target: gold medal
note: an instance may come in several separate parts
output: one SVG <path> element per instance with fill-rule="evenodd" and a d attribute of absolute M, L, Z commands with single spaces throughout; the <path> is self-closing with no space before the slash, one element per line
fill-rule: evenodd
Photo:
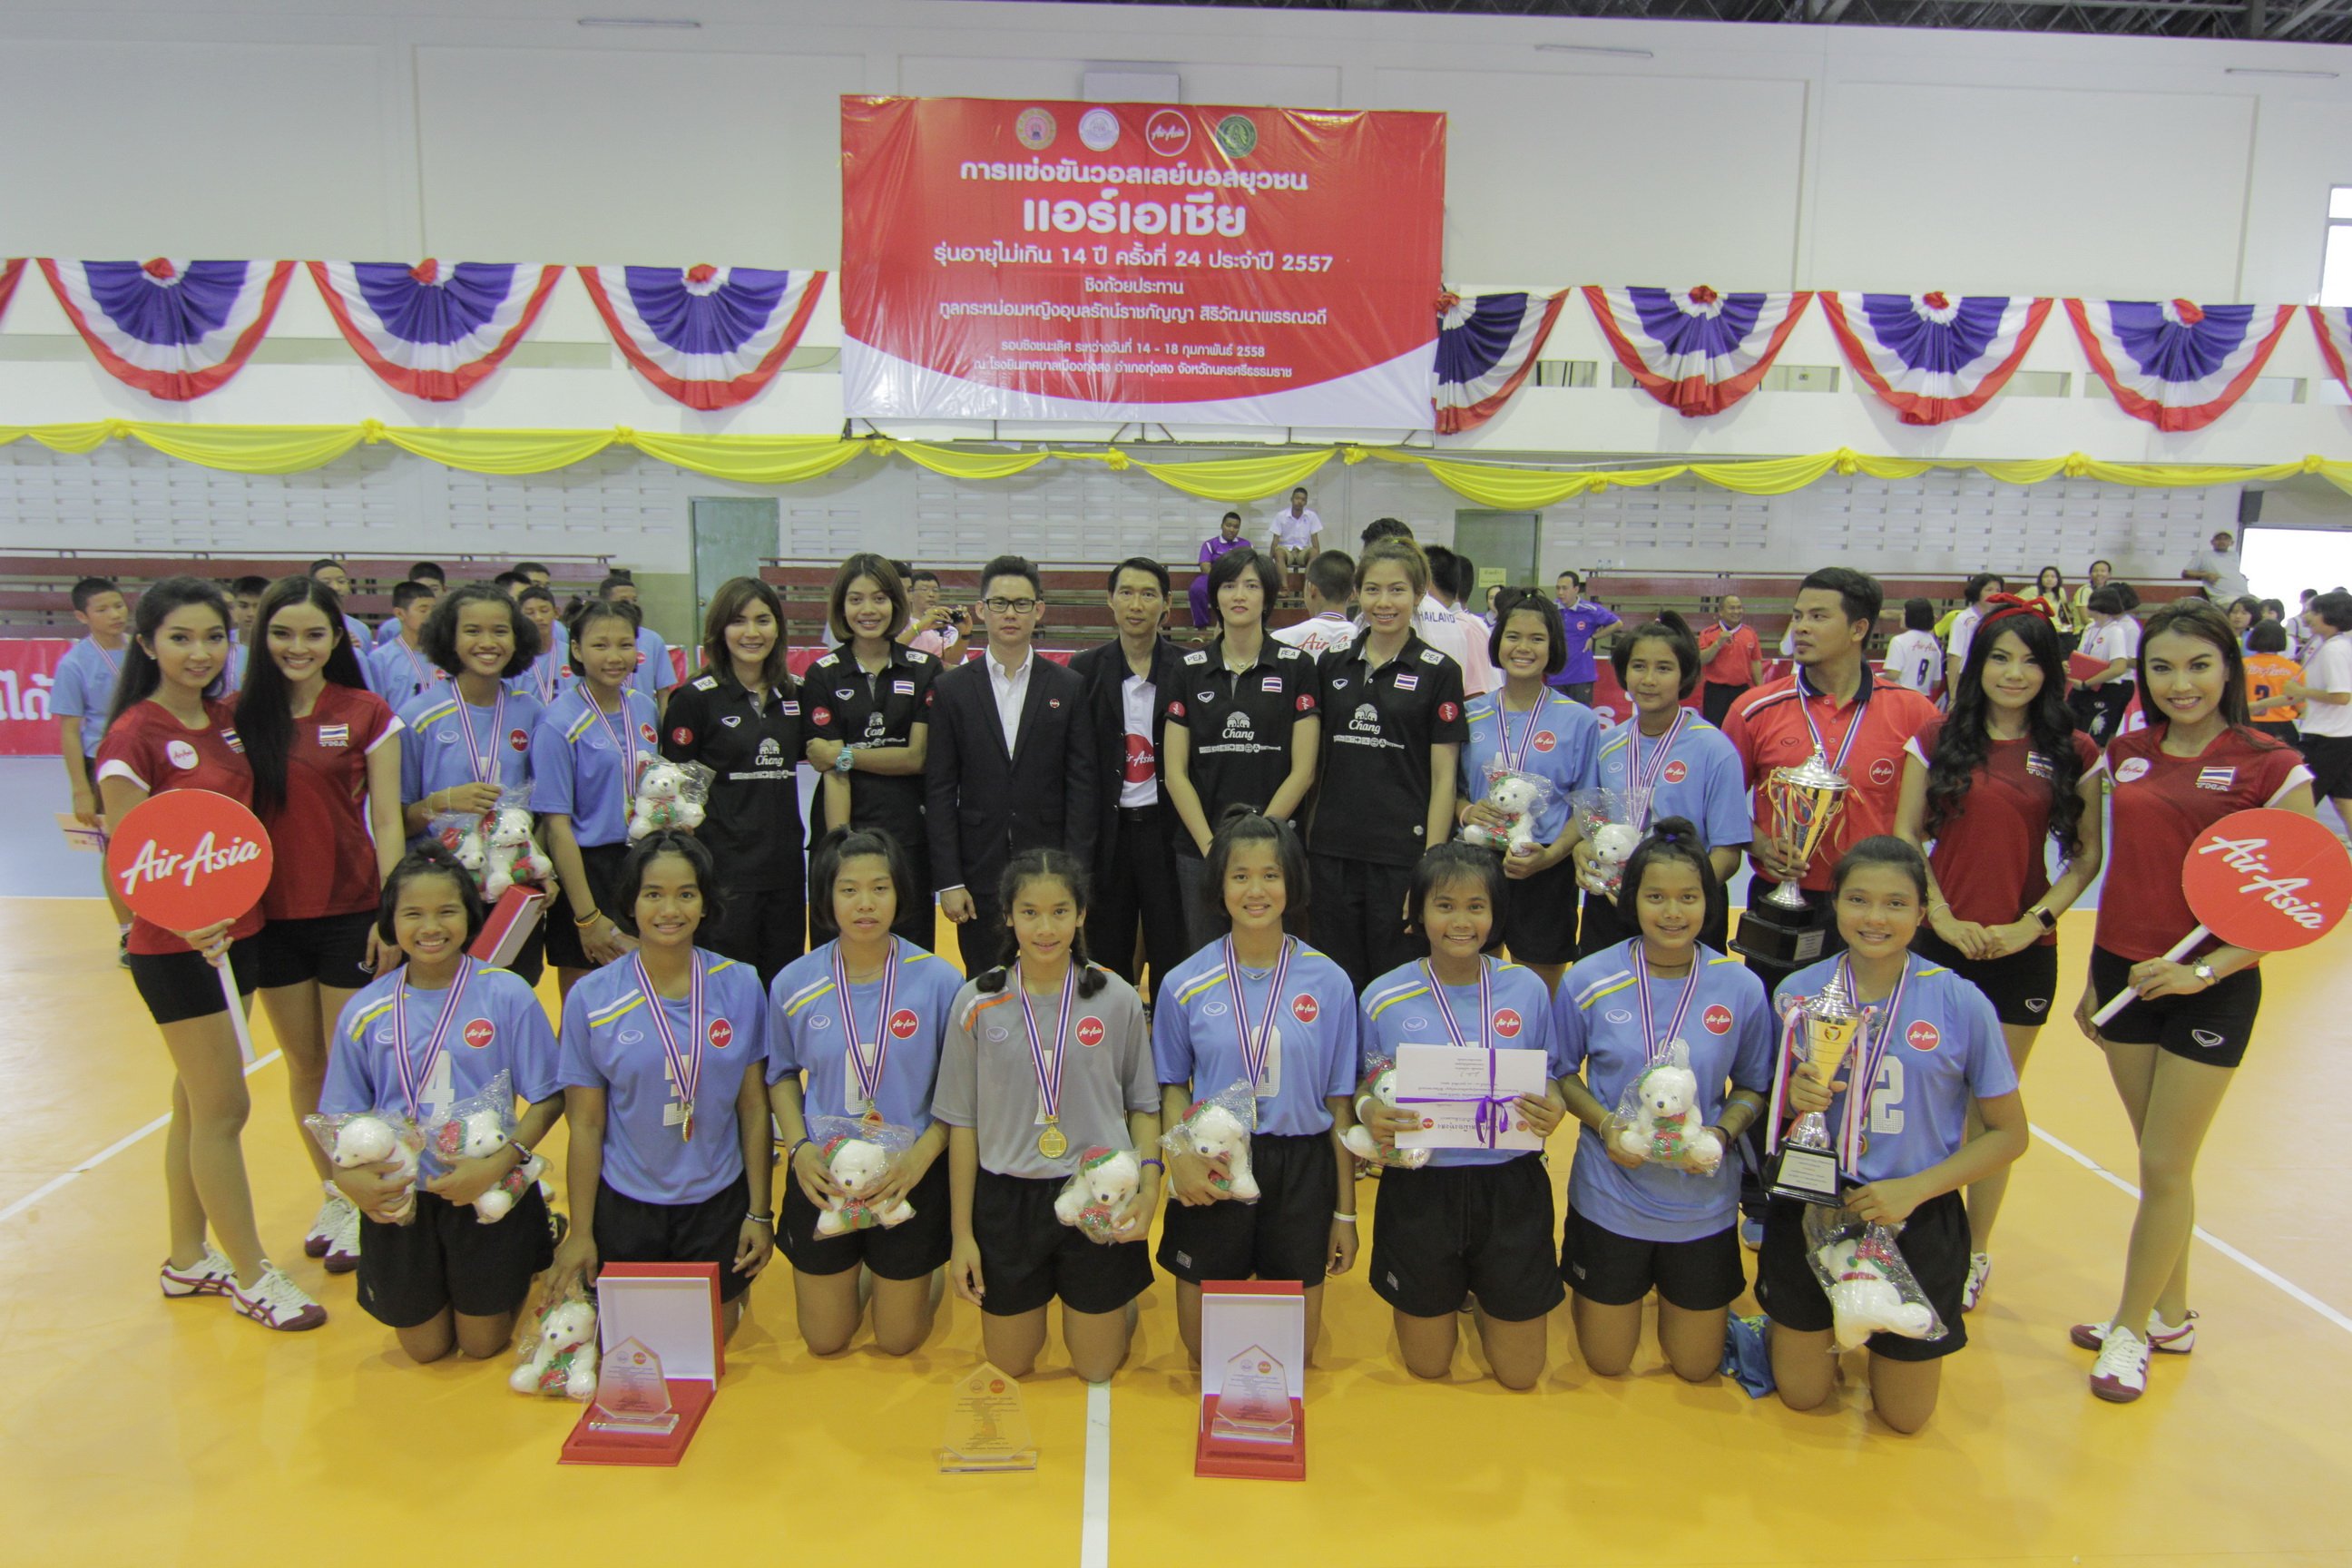
<path fill-rule="evenodd" d="M 1068 1141 L 1056 1123 L 1055 1119 L 1048 1117 L 1037 1139 L 1037 1145 L 1040 1154 L 1050 1160 L 1057 1160 L 1065 1156 L 1069 1149 Z"/>
<path fill-rule="evenodd" d="M 690 1143 L 693 1131 L 694 1115 L 692 1108 L 688 1106 L 686 1110 L 681 1121 L 682 1140 Z"/>

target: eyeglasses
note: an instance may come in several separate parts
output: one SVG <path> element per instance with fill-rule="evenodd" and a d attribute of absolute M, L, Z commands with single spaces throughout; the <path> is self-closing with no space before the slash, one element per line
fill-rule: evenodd
<path fill-rule="evenodd" d="M 1032 598 L 1010 599 L 992 597 L 982 601 L 983 607 L 992 614 L 1027 615 L 1037 607 L 1038 600 Z"/>

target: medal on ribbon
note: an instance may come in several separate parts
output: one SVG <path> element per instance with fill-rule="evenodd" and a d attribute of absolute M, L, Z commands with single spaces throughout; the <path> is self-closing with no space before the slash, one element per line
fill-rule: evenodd
<path fill-rule="evenodd" d="M 705 1038 L 704 1012 L 705 1005 L 704 970 L 698 956 L 689 953 L 688 1046 L 682 1051 L 666 1014 L 663 1001 L 654 985 L 640 952 L 632 958 L 671 1079 L 683 1104 L 682 1140 L 691 1142 Z"/>
<path fill-rule="evenodd" d="M 457 713 L 464 738 L 469 767 L 475 783 L 484 784 L 496 784 L 495 748 L 506 731 L 504 718 L 507 692 L 501 682 L 493 705 L 487 744 L 478 743 L 467 704 L 460 692 L 456 699 Z"/>
<path fill-rule="evenodd" d="M 870 1047 L 856 1025 L 845 962 L 838 942 L 835 942 L 831 966 L 843 1026 L 858 1098 L 847 1108 L 869 1127 L 883 1125 L 878 1107 L 878 1095 L 887 1054 L 887 1024 L 892 1012 L 898 967 L 898 939 L 894 936 L 887 939 L 877 1021 Z"/>
<path fill-rule="evenodd" d="M 1642 738 L 1638 722 L 1633 725 L 1629 739 L 1629 775 L 1628 802 L 1631 824 L 1639 836 L 1648 826 L 1654 791 L 1678 740 L 1692 715 L 1688 709 L 1678 707 L 1670 726 L 1657 742 L 1646 763 L 1642 759 Z"/>
<path fill-rule="evenodd" d="M 632 811 L 639 765 L 635 729 L 629 721 L 625 689 L 622 691 L 619 711 L 622 721 L 617 727 L 583 686 L 583 694 L 588 707 L 613 742 L 616 752 L 622 759 L 621 783 L 623 813 L 625 819 Z"/>
<path fill-rule="evenodd" d="M 408 1026 L 406 970 L 404 966 L 395 984 L 393 1006 L 396 1069 L 412 1122 L 421 1119 L 421 1096 L 433 1077 L 445 1050 L 446 1040 L 461 1005 L 464 993 L 478 965 L 472 958 L 463 958 L 449 987 L 421 1060 L 412 1054 Z"/>
<path fill-rule="evenodd" d="M 1902 1005 L 1912 972 L 1912 961 L 1906 953 L 1902 974 L 1884 1008 L 1866 1014 L 1860 1074 L 1849 1081 L 1843 1139 L 1845 1169 L 1858 1179 L 1858 1164 L 1869 1143 L 1864 1122 L 1882 1066 L 1892 1043 L 1903 1033 Z M 1847 995 L 1856 995 L 1850 955 L 1841 960 L 1841 973 Z"/>
<path fill-rule="evenodd" d="M 1637 1003 L 1646 1060 L 1653 1063 L 1666 1059 L 1676 1046 L 1687 1049 L 1682 1037 L 1682 1028 L 1698 988 L 1698 960 L 1695 949 L 1692 963 L 1692 972 L 1663 1037 L 1655 1030 L 1649 973 L 1642 941 L 1635 938 L 1632 942 Z"/>
<path fill-rule="evenodd" d="M 1231 993 L 1244 1074 L 1255 1094 L 1264 1095 L 1266 1065 L 1276 1011 L 1278 1007 L 1297 941 L 1286 936 L 1273 973 L 1265 1005 L 1255 1035 L 1256 1045 L 1253 1051 L 1241 972 L 1230 935 L 1223 942 L 1223 960 Z"/>
<path fill-rule="evenodd" d="M 1049 1160 L 1059 1160 L 1068 1152 L 1069 1142 L 1058 1125 L 1058 1108 L 1068 1026 L 1076 992 L 1076 966 L 1066 974 L 1060 1003 L 1053 1052 L 1050 1062 L 1045 1050 L 1032 1004 L 1016 960 L 1012 979 L 1020 1001 L 1040 1093 L 1044 1124 L 1035 1142 L 1040 1154 Z"/>

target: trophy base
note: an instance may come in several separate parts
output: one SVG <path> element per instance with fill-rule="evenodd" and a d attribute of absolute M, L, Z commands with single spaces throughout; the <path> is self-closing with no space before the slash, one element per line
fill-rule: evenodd
<path fill-rule="evenodd" d="M 1842 1206 L 1846 1179 L 1832 1152 L 1785 1143 L 1776 1152 L 1765 1186 L 1771 1196 L 1814 1205 L 1832 1207 Z"/>
<path fill-rule="evenodd" d="M 1253 1417 L 1239 1423 L 1226 1420 L 1218 1414 L 1219 1396 L 1212 1394 L 1202 1398 L 1195 1458 L 1195 1476 L 1297 1480 L 1306 1479 L 1305 1424 L 1303 1400 L 1290 1399 L 1288 1421 L 1268 1424 Z"/>
<path fill-rule="evenodd" d="M 715 1384 L 697 1379 L 667 1380 L 676 1421 L 667 1433 L 614 1431 L 597 1426 L 602 1417 L 593 1402 L 562 1446 L 559 1464 L 646 1467 L 674 1467 L 681 1462 L 715 1396 Z"/>
<path fill-rule="evenodd" d="M 1808 907 L 1801 911 L 1778 910 L 1767 900 L 1756 900 L 1742 913 L 1730 946 L 1734 952 L 1776 968 L 1793 969 L 1821 959 L 1826 951 L 1828 929 L 1823 911 Z"/>

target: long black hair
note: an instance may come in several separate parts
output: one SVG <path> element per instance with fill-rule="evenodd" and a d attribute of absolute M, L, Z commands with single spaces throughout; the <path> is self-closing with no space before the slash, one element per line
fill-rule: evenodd
<path fill-rule="evenodd" d="M 486 922 L 486 908 L 472 874 L 459 863 L 451 850 L 437 839 L 426 837 L 409 849 L 386 879 L 379 900 L 377 932 L 385 945 L 396 947 L 395 918 L 405 884 L 416 877 L 430 875 L 448 876 L 455 882 L 467 919 L 464 945 L 469 948 Z"/>
<path fill-rule="evenodd" d="M 1224 881 L 1233 849 L 1244 843 L 1272 843 L 1285 885 L 1284 931 L 1291 935 L 1305 936 L 1309 902 L 1310 868 L 1297 832 L 1289 824 L 1267 817 L 1248 805 L 1240 802 L 1227 806 L 1222 815 L 1204 861 L 1201 889 L 1201 910 L 1210 928 L 1223 934 L 1231 931 L 1232 920 L 1224 901 Z"/>
<path fill-rule="evenodd" d="M 253 773 L 255 811 L 266 823 L 285 807 L 289 758 L 295 732 L 289 684 L 269 653 L 268 634 L 272 620 L 284 610 L 305 604 L 320 610 L 335 638 L 321 670 L 325 682 L 362 690 L 367 689 L 337 595 L 313 577 L 289 575 L 272 584 L 257 608 L 247 668 L 237 700 L 235 722 Z"/>
<path fill-rule="evenodd" d="M 2231 627 L 2221 608 L 2202 598 L 2181 598 L 2161 605 L 2145 621 L 2135 673 L 2149 726 L 2168 725 L 2170 717 L 2147 700 L 2148 685 L 2147 668 L 2149 647 L 2158 637 L 2168 634 L 2184 635 L 2210 644 L 2221 656 L 2226 675 L 2218 710 L 2225 725 L 2259 749 L 2276 749 L 2283 743 L 2252 728 L 2242 656 L 2237 633 Z"/>
<path fill-rule="evenodd" d="M 217 691 L 227 671 L 226 648 L 234 647 L 234 624 L 226 596 L 214 583 L 191 576 L 174 576 L 157 582 L 142 593 L 137 604 L 131 636 L 115 689 L 108 720 L 109 726 L 139 702 L 154 694 L 161 683 L 160 667 L 150 647 L 165 620 L 179 610 L 194 605 L 207 606 L 218 616 L 229 641 L 225 647 L 223 673 L 205 689 L 208 699 Z"/>
<path fill-rule="evenodd" d="M 1006 924 L 1003 940 L 1017 950 L 1017 942 L 1011 927 L 1012 910 L 1022 888 L 1034 879 L 1058 879 L 1069 889 L 1078 918 L 1073 941 L 1072 960 L 1079 968 L 1076 994 L 1081 998 L 1092 997 L 1106 986 L 1110 973 L 1096 965 L 1086 952 L 1085 929 L 1090 886 L 1083 865 L 1072 855 L 1059 847 L 1031 848 L 1013 858 L 999 879 L 998 899 Z M 1009 982 L 1010 959 L 976 977 L 973 983 L 981 994 L 999 994 Z M 989 576 L 1019 574 L 1011 570 L 997 572 L 992 568 Z"/>
<path fill-rule="evenodd" d="M 1985 765 L 1991 748 L 1983 674 L 1993 647 L 2002 634 L 2014 635 L 2044 676 L 2041 689 L 2026 711 L 2029 747 L 2048 764 L 2044 776 L 2051 796 L 2049 832 L 2065 858 L 2080 852 L 2082 804 L 2077 789 L 2083 766 L 2074 745 L 2076 721 L 2066 702 L 2067 676 L 2063 644 L 2053 623 L 2038 613 L 2012 607 L 2004 595 L 1987 599 L 1996 613 L 1977 629 L 1929 761 L 1924 829 L 1929 838 L 1959 816 L 1979 769 Z"/>

